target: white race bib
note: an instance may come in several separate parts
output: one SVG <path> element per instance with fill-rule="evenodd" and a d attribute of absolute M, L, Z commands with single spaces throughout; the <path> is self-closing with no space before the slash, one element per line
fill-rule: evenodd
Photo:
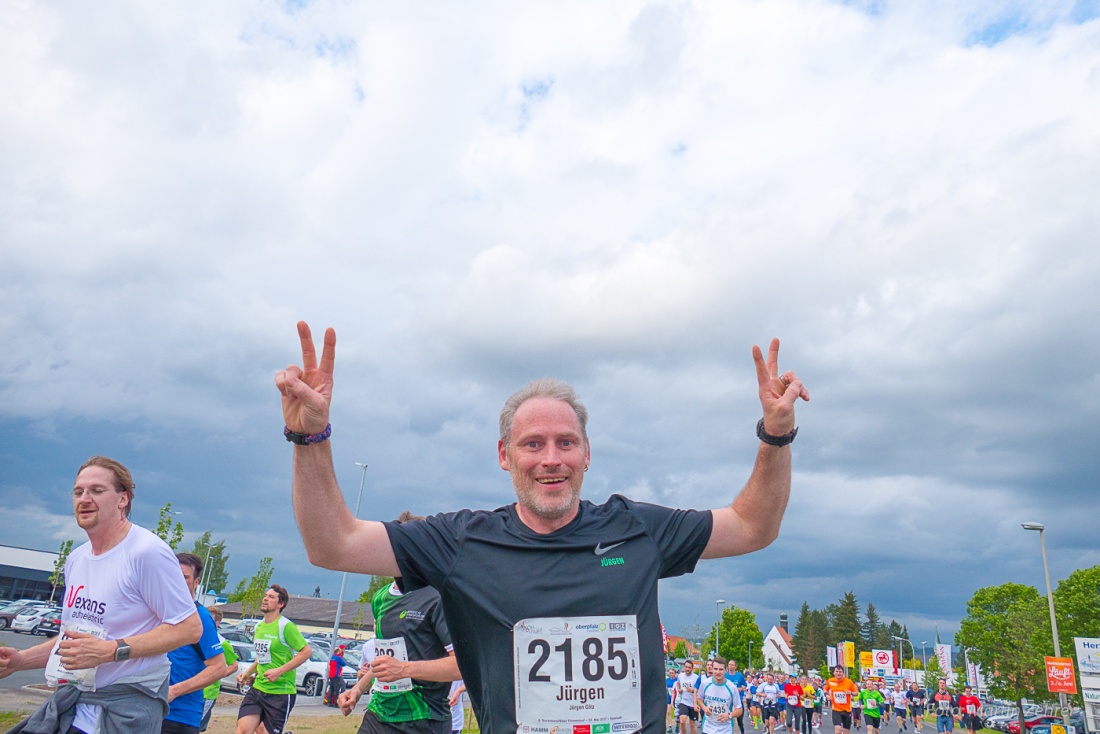
<path fill-rule="evenodd" d="M 846 703 L 848 699 L 847 692 L 843 691 L 837 691 L 833 693 L 835 703 L 842 705 Z"/>
<path fill-rule="evenodd" d="M 271 641 L 264 639 L 254 640 L 255 658 L 256 662 L 261 665 L 267 665 L 272 662 L 271 655 Z"/>
<path fill-rule="evenodd" d="M 407 647 L 403 636 L 390 639 L 383 639 L 375 638 L 376 655 L 386 655 L 403 662 L 408 662 Z M 394 692 L 406 692 L 412 690 L 413 686 L 411 678 L 403 678 L 392 682 L 383 682 L 375 679 L 372 686 L 372 691 L 389 693 Z"/>
<path fill-rule="evenodd" d="M 65 639 L 67 631 L 74 631 L 91 634 L 101 639 L 107 639 L 106 631 L 99 627 L 84 623 L 69 623 L 63 625 L 61 632 L 56 639 L 50 653 L 45 669 L 45 676 L 48 684 L 55 687 L 70 682 L 83 691 L 96 691 L 96 668 L 71 671 L 62 664 L 59 649 L 60 642 Z"/>
<path fill-rule="evenodd" d="M 641 689 L 637 619 L 634 615 L 562 618 L 536 618 L 521 620 L 513 628 L 516 720 L 521 732 L 527 726 L 548 730 L 576 731 L 575 726 L 591 725 L 591 731 L 631 731 L 641 728 Z"/>

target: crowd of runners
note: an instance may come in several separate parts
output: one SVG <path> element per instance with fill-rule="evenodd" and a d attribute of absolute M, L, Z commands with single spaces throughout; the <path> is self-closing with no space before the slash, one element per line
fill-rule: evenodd
<path fill-rule="evenodd" d="M 667 730 L 670 734 L 744 734 L 747 730 L 772 734 L 783 730 L 796 734 L 821 734 L 825 712 L 835 734 L 842 734 L 867 727 L 867 734 L 879 734 L 883 727 L 896 726 L 899 734 L 907 733 L 912 722 L 914 734 L 921 733 L 926 712 L 935 723 L 937 733 L 953 731 L 957 722 L 971 734 L 982 728 L 981 703 L 968 685 L 961 695 L 951 693 L 942 677 L 931 694 L 913 682 L 907 688 L 900 680 L 889 686 L 882 678 L 856 682 L 848 678 L 843 667 L 835 667 L 830 679 L 769 672 L 739 671 L 736 662 L 716 657 L 699 666 L 689 660 L 678 670 L 670 667 L 666 678 L 668 711 Z"/>

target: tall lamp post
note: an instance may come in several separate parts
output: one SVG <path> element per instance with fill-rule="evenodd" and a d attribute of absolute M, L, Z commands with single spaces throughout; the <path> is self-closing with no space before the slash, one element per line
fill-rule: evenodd
<path fill-rule="evenodd" d="M 752 664 L 751 654 L 753 645 L 753 640 L 750 639 L 748 642 L 748 660 L 747 669 L 753 669 Z"/>
<path fill-rule="evenodd" d="M 1061 652 L 1052 591 L 1044 535 L 1045 526 L 1041 523 L 1035 522 L 1026 522 L 1021 525 L 1024 530 L 1038 531 L 1040 538 L 1047 594 L 1055 657 L 1061 657 Z M 1067 731 L 1072 730 L 1066 697 L 1064 693 L 1059 693 L 1059 701 Z"/>
<path fill-rule="evenodd" d="M 928 663 L 926 651 L 926 647 L 927 641 L 922 641 L 922 667 L 927 671 Z"/>
<path fill-rule="evenodd" d="M 332 635 L 332 652 L 335 653 L 337 642 L 339 635 L 339 629 L 342 613 L 343 599 L 346 587 L 348 572 L 344 571 L 342 577 Z M 361 467 L 363 471 L 354 514 L 356 520 L 358 518 L 365 481 L 366 471 L 368 467 L 367 463 L 355 462 L 356 466 Z"/>
<path fill-rule="evenodd" d="M 715 639 L 715 649 L 714 653 L 715 657 L 720 656 L 719 649 L 720 623 L 721 621 L 721 608 L 727 601 L 723 599 L 716 599 L 716 616 Z"/>
<path fill-rule="evenodd" d="M 900 643 L 902 642 L 906 642 L 910 645 L 914 660 L 916 658 L 915 649 L 911 640 L 897 636 L 891 636 Z M 899 662 L 903 656 L 903 646 L 899 643 Z"/>

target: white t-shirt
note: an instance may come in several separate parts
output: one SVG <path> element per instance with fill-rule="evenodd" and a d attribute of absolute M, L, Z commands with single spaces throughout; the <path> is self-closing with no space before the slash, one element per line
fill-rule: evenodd
<path fill-rule="evenodd" d="M 711 708 L 711 715 L 706 717 L 702 730 L 704 734 L 728 734 L 733 730 L 731 721 L 719 722 L 716 717 L 720 714 L 732 714 L 733 710 L 741 707 L 740 696 L 735 686 L 727 678 L 721 686 L 712 681 L 700 687 L 701 702 Z"/>
<path fill-rule="evenodd" d="M 890 695 L 894 708 L 903 710 L 906 709 L 907 701 L 905 691 L 891 690 Z"/>
<path fill-rule="evenodd" d="M 451 731 L 460 731 L 464 728 L 465 718 L 463 696 L 460 696 L 455 706 L 451 707 L 452 722 Z M 450 695 L 453 696 L 456 690 L 464 684 L 462 680 L 452 681 Z"/>
<path fill-rule="evenodd" d="M 66 589 L 62 607 L 62 629 L 79 629 L 108 640 L 122 639 L 150 631 L 163 623 L 178 624 L 197 612 L 195 604 L 184 582 L 178 560 L 165 542 L 149 531 L 132 524 L 127 536 L 117 545 L 101 555 L 93 555 L 90 542 L 83 544 L 70 553 L 65 564 Z M 101 689 L 126 676 L 136 674 L 167 662 L 167 655 L 152 656 L 102 664 L 95 669 L 95 688 Z M 85 731 L 94 731 L 100 707 L 79 704 L 74 725 Z M 57 654 L 58 645 L 56 641 L 51 656 Z"/>
<path fill-rule="evenodd" d="M 695 700 L 695 690 L 700 682 L 700 677 L 694 673 L 689 675 L 682 672 L 678 674 L 679 696 L 678 694 L 677 705 L 694 706 Z"/>

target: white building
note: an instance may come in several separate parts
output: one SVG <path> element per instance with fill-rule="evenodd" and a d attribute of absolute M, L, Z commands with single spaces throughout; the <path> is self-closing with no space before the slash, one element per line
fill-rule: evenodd
<path fill-rule="evenodd" d="M 773 626 L 763 640 L 763 655 L 766 669 L 784 673 L 793 674 L 797 672 L 791 645 L 791 638 L 787 631 L 779 626 Z"/>

